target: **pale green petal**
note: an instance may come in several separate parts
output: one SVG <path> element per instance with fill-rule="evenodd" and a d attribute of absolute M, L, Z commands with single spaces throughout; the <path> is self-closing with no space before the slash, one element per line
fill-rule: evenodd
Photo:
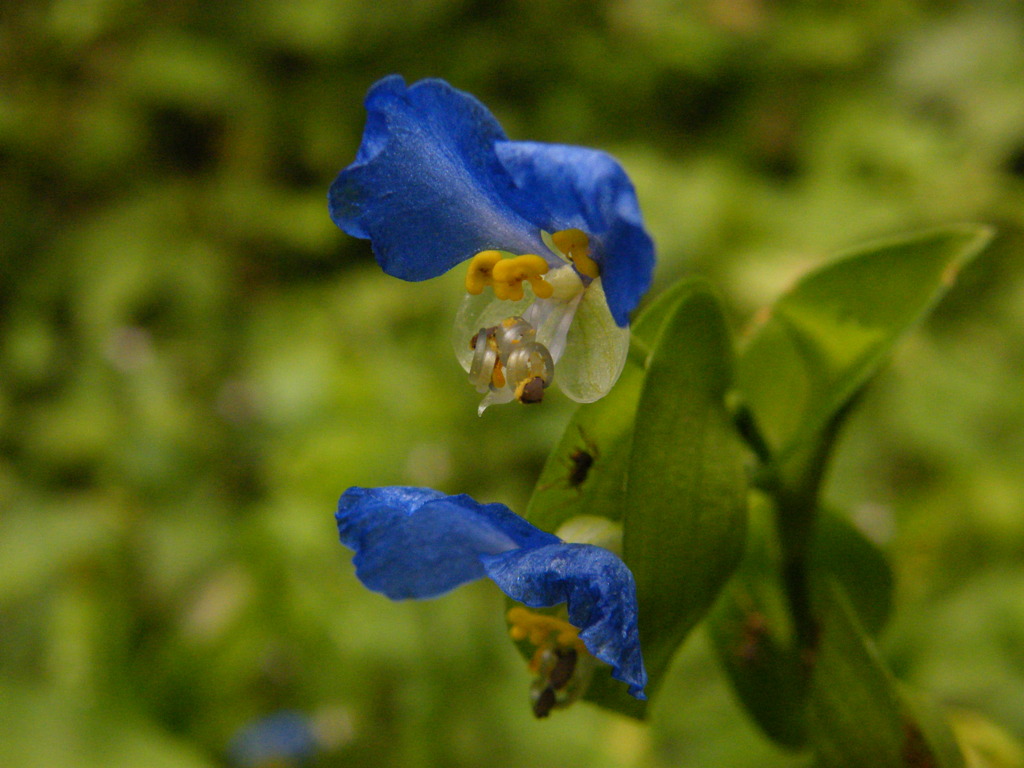
<path fill-rule="evenodd" d="M 600 277 L 588 286 L 576 311 L 576 315 L 569 330 L 565 350 L 556 367 L 555 382 L 566 396 L 577 402 L 584 403 L 596 401 L 605 395 L 619 378 L 626 361 L 630 340 L 629 328 L 618 327 L 609 311 Z"/>

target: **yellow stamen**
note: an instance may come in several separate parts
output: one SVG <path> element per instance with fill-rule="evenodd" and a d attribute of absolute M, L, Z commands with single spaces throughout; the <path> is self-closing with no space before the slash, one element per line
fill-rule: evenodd
<path fill-rule="evenodd" d="M 549 298 L 553 295 L 554 287 L 539 276 L 528 276 L 527 279 L 528 279 L 535 294 L 538 298 L 545 299 Z"/>
<path fill-rule="evenodd" d="M 549 268 L 547 262 L 539 255 L 528 254 L 505 259 L 494 265 L 494 280 L 503 282 L 520 281 L 528 278 L 546 274 Z"/>
<path fill-rule="evenodd" d="M 578 629 L 567 622 L 554 616 L 536 613 L 520 606 L 515 606 L 508 611 L 507 618 L 511 625 L 509 632 L 512 639 L 519 641 L 529 639 L 530 643 L 540 648 L 553 645 L 566 648 L 573 647 L 583 653 L 586 649 L 582 642 L 578 637 Z"/>
<path fill-rule="evenodd" d="M 586 692 L 595 664 L 595 660 L 578 636 L 578 629 L 559 617 L 538 613 L 517 605 L 508 611 L 507 618 L 511 625 L 509 631 L 512 638 L 518 641 L 528 641 L 536 648 L 527 665 L 534 678 L 530 688 L 533 712 L 538 717 L 546 717 L 552 709 L 567 707 Z"/>
<path fill-rule="evenodd" d="M 582 274 L 593 279 L 595 279 L 600 276 L 600 270 L 596 262 L 590 258 L 587 254 L 570 255 L 576 269 Z"/>
<path fill-rule="evenodd" d="M 493 269 L 496 264 L 501 261 L 501 254 L 495 250 L 485 250 L 475 255 L 470 261 L 465 283 L 467 292 L 473 295 L 480 295 L 486 286 L 493 284 Z"/>
<path fill-rule="evenodd" d="M 550 237 L 558 249 L 570 259 L 575 267 L 582 275 L 595 279 L 601 274 L 596 262 L 590 258 L 589 238 L 583 231 L 574 228 L 555 232 Z"/>
<path fill-rule="evenodd" d="M 499 251 L 490 250 L 477 253 L 470 261 L 465 283 L 467 292 L 474 295 L 480 295 L 486 286 L 491 285 L 498 299 L 518 301 L 524 298 L 523 281 L 529 281 L 536 296 L 540 298 L 551 298 L 554 288 L 541 277 L 549 271 L 548 263 L 540 256 L 529 254 L 503 259 Z"/>
<path fill-rule="evenodd" d="M 524 291 L 521 282 L 510 283 L 494 281 L 493 285 L 495 297 L 501 300 L 518 301 L 524 298 Z"/>

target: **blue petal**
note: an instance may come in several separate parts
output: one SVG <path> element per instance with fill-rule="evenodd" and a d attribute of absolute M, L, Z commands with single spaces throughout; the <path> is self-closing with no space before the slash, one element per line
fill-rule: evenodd
<path fill-rule="evenodd" d="M 559 543 L 532 549 L 520 549 L 482 558 L 488 576 L 511 598 L 532 607 L 545 607 L 567 602 L 569 622 L 580 629 L 579 637 L 595 657 L 611 665 L 614 677 L 628 684 L 630 693 L 637 698 L 646 699 L 643 689 L 647 681 L 639 641 L 635 582 L 627 566 L 610 551 L 592 545 Z"/>
<path fill-rule="evenodd" d="M 537 226 L 550 232 L 577 227 L 591 237 L 592 257 L 600 265 L 604 288 L 611 313 L 618 325 L 626 327 L 631 313 L 650 286 L 654 265 L 654 245 L 644 228 L 635 191 L 624 170 L 611 156 L 597 150 L 563 145 L 503 141 L 496 145 L 497 155 L 518 186 L 529 191 L 546 212 L 546 218 L 538 219 L 527 211 L 521 212 Z"/>
<path fill-rule="evenodd" d="M 433 597 L 487 575 L 479 557 L 523 547 L 540 547 L 561 541 L 557 537 L 537 529 L 502 504 L 481 504 L 466 495 L 449 496 L 430 489 L 409 487 L 351 488 L 341 496 L 336 517 L 341 542 L 356 552 L 353 560 L 358 578 L 369 588 L 393 599 Z"/>
<path fill-rule="evenodd" d="M 387 274 L 406 280 L 423 280 L 439 275 L 483 249 L 497 249 L 523 253 L 544 253 L 544 246 L 536 226 L 528 220 L 542 216 L 529 191 L 517 188 L 495 154 L 494 144 L 507 138 L 497 121 L 479 101 L 439 80 L 423 80 L 407 88 L 401 76 L 390 76 L 373 85 L 366 98 L 368 119 L 356 161 L 337 176 L 329 191 L 329 211 L 336 224 L 352 236 L 370 239 L 378 262 Z"/>

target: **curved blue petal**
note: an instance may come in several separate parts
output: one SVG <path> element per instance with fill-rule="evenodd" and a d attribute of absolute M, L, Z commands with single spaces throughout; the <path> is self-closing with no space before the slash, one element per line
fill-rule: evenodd
<path fill-rule="evenodd" d="M 627 566 L 610 551 L 591 545 L 558 543 L 532 549 L 518 549 L 482 558 L 487 575 L 511 598 L 531 607 L 545 607 L 567 602 L 569 622 L 580 630 L 579 636 L 593 656 L 613 666 L 613 677 L 629 684 L 629 693 L 637 698 L 646 699 L 643 689 L 647 681 L 639 641 L 635 582 Z"/>
<path fill-rule="evenodd" d="M 529 221 L 542 215 L 530 192 L 516 186 L 495 154 L 494 144 L 507 138 L 497 121 L 479 101 L 439 80 L 423 80 L 407 88 L 402 78 L 396 75 L 382 79 L 371 88 L 365 102 L 369 117 L 355 162 L 339 174 L 329 190 L 329 211 L 336 224 L 350 235 L 371 240 L 375 256 L 386 273 L 402 279 L 416 281 L 437 276 L 483 249 L 496 249 L 522 253 L 544 253 L 538 229 Z"/>
<path fill-rule="evenodd" d="M 545 218 L 538 219 L 529 211 L 520 212 L 539 227 L 549 232 L 576 227 L 591 237 L 592 257 L 600 265 L 604 289 L 612 316 L 620 326 L 626 326 L 631 313 L 650 286 L 654 265 L 654 245 L 644 228 L 634 188 L 622 167 L 607 153 L 587 148 L 543 143 L 499 141 L 495 146 L 498 157 L 519 188 L 529 191 L 545 210 Z"/>
<path fill-rule="evenodd" d="M 341 496 L 336 517 L 341 542 L 356 552 L 353 560 L 358 578 L 369 588 L 393 599 L 433 597 L 487 575 L 479 557 L 523 547 L 539 547 L 560 542 L 558 538 L 533 526 L 501 504 L 481 504 L 466 495 L 449 496 L 431 489 L 395 486 L 379 488 L 350 488 Z"/>

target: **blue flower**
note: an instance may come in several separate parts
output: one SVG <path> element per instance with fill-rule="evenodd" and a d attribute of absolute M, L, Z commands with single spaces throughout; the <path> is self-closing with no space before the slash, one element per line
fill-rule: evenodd
<path fill-rule="evenodd" d="M 242 768 L 260 768 L 264 766 L 295 766 L 304 765 L 317 753 L 319 746 L 310 718 L 298 712 L 290 711 L 280 711 L 249 724 L 239 731 L 232 740 L 228 752 L 231 763 Z"/>
<path fill-rule="evenodd" d="M 612 667 L 612 676 L 628 684 L 630 694 L 642 700 L 647 679 L 639 644 L 635 582 L 627 566 L 612 552 L 593 545 L 568 543 L 531 525 L 502 504 L 481 504 L 466 495 L 449 496 L 430 489 L 410 487 L 351 488 L 342 495 L 336 516 L 341 542 L 355 551 L 356 574 L 366 587 L 395 599 L 436 597 L 468 582 L 489 576 L 506 595 L 532 608 L 566 604 L 569 625 L 578 629 L 578 639 L 590 654 Z M 516 637 L 535 637 L 537 621 Z M 557 640 L 569 646 L 575 637 Z"/>
<path fill-rule="evenodd" d="M 331 219 L 348 234 L 370 240 L 376 259 L 387 274 L 414 282 L 435 277 L 468 260 L 467 291 L 470 295 L 457 322 L 456 351 L 479 391 L 490 393 L 482 405 L 514 399 L 535 403 L 553 378 L 555 363 L 565 356 L 559 375 L 561 389 L 575 401 L 588 402 L 603 396 L 619 376 L 628 347 L 627 319 L 650 285 L 654 262 L 653 244 L 643 225 L 634 189 L 620 165 L 607 154 L 588 148 L 508 140 L 498 122 L 478 100 L 440 80 L 425 80 L 408 87 L 400 76 L 390 76 L 373 85 L 366 98 L 367 122 L 355 162 L 341 172 L 329 190 Z M 509 358 L 519 343 L 536 345 L 519 362 Z M 504 320 L 523 321 L 511 339 L 502 337 Z M 478 299 L 490 285 L 499 307 L 484 306 Z"/>

